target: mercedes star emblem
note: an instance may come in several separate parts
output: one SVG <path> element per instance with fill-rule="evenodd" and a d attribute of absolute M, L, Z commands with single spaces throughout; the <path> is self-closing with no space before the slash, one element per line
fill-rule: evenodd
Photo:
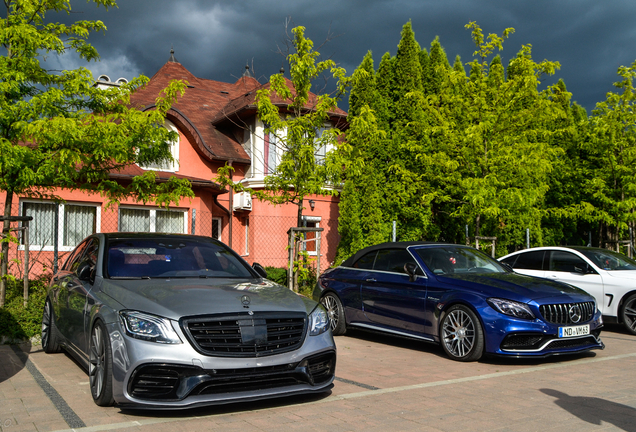
<path fill-rule="evenodd" d="M 250 303 L 251 301 L 249 296 L 245 295 L 243 295 L 241 299 L 241 303 L 242 303 L 244 308 L 249 308 Z"/>
<path fill-rule="evenodd" d="M 572 305 L 569 309 L 569 316 L 571 320 L 573 323 L 577 323 L 581 320 L 582 316 L 581 308 L 577 305 Z"/>

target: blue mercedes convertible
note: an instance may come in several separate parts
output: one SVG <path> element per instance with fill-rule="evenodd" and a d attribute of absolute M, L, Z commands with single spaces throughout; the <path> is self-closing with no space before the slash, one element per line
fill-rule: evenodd
<path fill-rule="evenodd" d="M 313 295 L 328 311 L 333 335 L 343 335 L 348 328 L 359 328 L 439 343 L 450 358 L 460 361 L 476 361 L 486 354 L 514 357 L 542 357 L 551 355 L 579 353 L 605 347 L 600 338 L 602 319 L 593 297 L 576 287 L 546 279 L 521 275 L 474 248 L 460 245 L 418 242 L 393 242 L 368 247 L 359 251 L 336 268 L 329 269 L 320 276 Z"/>

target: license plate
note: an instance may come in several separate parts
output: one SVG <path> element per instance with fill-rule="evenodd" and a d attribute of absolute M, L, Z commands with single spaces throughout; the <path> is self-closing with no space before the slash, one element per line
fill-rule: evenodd
<path fill-rule="evenodd" d="M 589 325 L 580 325 L 582 326 L 559 327 L 559 338 L 565 338 L 581 336 L 590 334 L 590 329 Z"/>

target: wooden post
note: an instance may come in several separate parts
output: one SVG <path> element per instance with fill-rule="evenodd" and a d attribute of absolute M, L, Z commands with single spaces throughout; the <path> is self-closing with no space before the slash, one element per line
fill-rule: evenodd
<path fill-rule="evenodd" d="M 289 261 L 287 279 L 288 288 L 293 291 L 293 262 L 295 242 L 294 239 L 295 235 L 293 227 L 287 231 L 289 239 L 289 248 L 288 259 Z"/>
<path fill-rule="evenodd" d="M 25 220 L 24 233 L 24 267 L 23 288 L 24 306 L 26 309 L 29 295 L 29 222 Z"/>

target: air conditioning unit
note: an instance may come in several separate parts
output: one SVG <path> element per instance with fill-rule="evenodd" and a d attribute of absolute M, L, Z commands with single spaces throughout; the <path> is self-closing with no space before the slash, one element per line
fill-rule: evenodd
<path fill-rule="evenodd" d="M 238 193 L 233 195 L 233 210 L 238 211 L 252 211 L 252 198 L 249 192 L 243 191 L 245 192 Z"/>

